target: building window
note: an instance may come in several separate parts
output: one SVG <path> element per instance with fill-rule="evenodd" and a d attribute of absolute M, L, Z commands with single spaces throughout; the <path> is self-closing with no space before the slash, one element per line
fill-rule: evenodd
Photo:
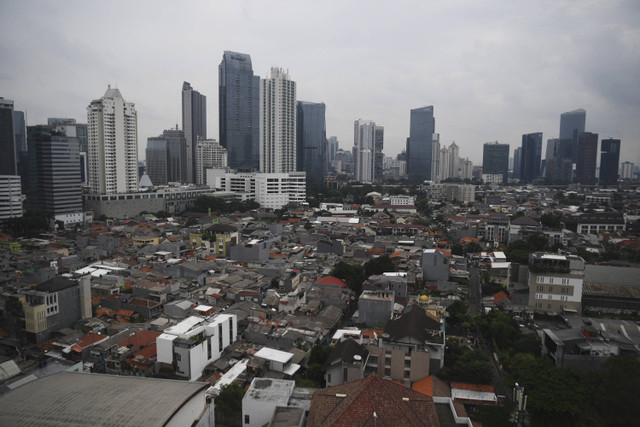
<path fill-rule="evenodd" d="M 250 422 L 250 417 L 249 415 L 245 415 L 244 418 L 244 422 L 245 424 L 249 424 Z"/>
<path fill-rule="evenodd" d="M 327 382 L 330 383 L 331 383 L 331 374 L 327 374 Z"/>
<path fill-rule="evenodd" d="M 348 380 L 348 370 L 345 366 L 345 368 L 343 368 L 343 382 L 347 382 Z"/>

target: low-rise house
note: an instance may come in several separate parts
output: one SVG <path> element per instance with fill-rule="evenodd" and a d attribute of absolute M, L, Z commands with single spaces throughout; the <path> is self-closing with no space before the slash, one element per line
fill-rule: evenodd
<path fill-rule="evenodd" d="M 536 312 L 559 313 L 567 312 L 574 313 L 580 313 L 584 278 L 585 262 L 581 257 L 574 255 L 547 254 L 539 252 L 530 255 L 528 283 L 529 287 L 529 304 Z"/>
<path fill-rule="evenodd" d="M 264 361 L 265 361 L 267 369 L 273 371 L 282 373 L 288 376 L 292 376 L 300 369 L 300 365 L 291 362 L 295 355 L 292 353 L 282 351 L 268 347 L 264 347 L 255 353 L 255 357 Z"/>
<path fill-rule="evenodd" d="M 333 348 L 323 367 L 325 371 L 324 377 L 326 382 L 326 386 L 329 387 L 364 378 L 365 374 L 365 369 L 369 355 L 369 351 L 363 345 L 352 339 L 349 338 L 337 343 Z"/>
<path fill-rule="evenodd" d="M 385 324 L 393 316 L 395 300 L 393 290 L 364 290 L 360 296 L 358 302 L 358 321 L 369 326 L 374 326 L 377 324 Z"/>
<path fill-rule="evenodd" d="M 194 316 L 188 318 L 174 326 L 165 329 L 163 333 L 156 340 L 158 356 L 158 362 L 173 366 L 177 375 L 189 378 L 191 380 L 196 380 L 201 376 L 205 366 L 219 358 L 226 347 L 237 340 L 238 329 L 236 316 L 232 314 L 218 314 L 217 316 L 207 319 Z"/>

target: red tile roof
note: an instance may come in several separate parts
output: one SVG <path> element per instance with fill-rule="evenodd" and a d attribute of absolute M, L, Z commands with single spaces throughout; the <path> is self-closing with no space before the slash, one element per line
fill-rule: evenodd
<path fill-rule="evenodd" d="M 450 388 L 447 383 L 432 375 L 431 375 L 421 380 L 417 381 L 412 384 L 411 388 L 416 391 L 431 397 L 435 396 L 438 397 L 451 397 L 451 393 Z"/>
<path fill-rule="evenodd" d="M 345 282 L 342 280 L 338 278 L 331 276 L 326 276 L 315 281 L 316 284 L 330 285 L 334 286 L 338 286 L 343 288 L 347 287 Z"/>
<path fill-rule="evenodd" d="M 502 291 L 499 292 L 493 295 L 493 302 L 496 303 L 497 303 L 504 300 L 510 300 L 510 299 L 506 292 Z"/>
<path fill-rule="evenodd" d="M 123 347 L 138 348 L 150 345 L 150 344 L 155 343 L 156 339 L 161 333 L 156 331 L 144 330 L 140 330 L 140 331 L 118 342 L 118 347 Z"/>
<path fill-rule="evenodd" d="M 306 426 L 343 426 L 366 425 L 421 426 L 437 426 L 438 422 L 435 413 L 435 407 L 432 398 L 407 388 L 392 381 L 386 380 L 376 375 L 371 375 L 366 378 L 318 391 L 314 395 Z"/>

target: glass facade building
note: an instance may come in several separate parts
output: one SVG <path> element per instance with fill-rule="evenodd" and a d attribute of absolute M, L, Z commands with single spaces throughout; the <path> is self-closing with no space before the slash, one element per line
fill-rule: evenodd
<path fill-rule="evenodd" d="M 538 132 L 534 133 L 526 134 L 522 135 L 521 158 L 520 177 L 523 184 L 531 184 L 534 180 L 539 178 L 541 173 L 541 162 L 542 140 L 543 136 L 542 132 Z"/>
<path fill-rule="evenodd" d="M 621 140 L 609 138 L 601 140 L 601 155 L 599 180 L 602 185 L 616 185 L 618 180 L 618 174 L 620 158 L 620 152 Z"/>
<path fill-rule="evenodd" d="M 489 142 L 484 144 L 483 149 L 483 174 L 493 174 L 497 175 L 499 174 L 503 176 L 503 183 L 507 183 L 508 175 L 509 158 L 510 146 L 507 144 L 501 144 L 497 142 Z"/>
<path fill-rule="evenodd" d="M 434 110 L 433 106 L 427 106 L 410 110 L 410 135 L 406 143 L 407 165 L 407 171 L 409 182 L 421 182 L 432 179 L 431 169 L 432 163 L 432 147 L 433 135 L 435 132 L 435 125 Z"/>
<path fill-rule="evenodd" d="M 253 74 L 251 59 L 249 55 L 225 50 L 219 69 L 219 110 L 220 144 L 227 149 L 228 166 L 238 170 L 258 170 L 260 166 L 259 135 L 260 89 L 260 77 Z"/>
<path fill-rule="evenodd" d="M 596 166 L 597 156 L 598 134 L 589 132 L 582 132 L 578 138 L 578 150 L 576 166 L 576 177 L 575 182 L 585 185 L 596 185 Z"/>
<path fill-rule="evenodd" d="M 0 175 L 9 175 L 13 176 L 17 175 L 17 162 L 16 147 L 14 129 L 14 104 L 12 100 L 8 100 L 0 97 L 0 148 L 3 154 L 0 158 Z"/>
<path fill-rule="evenodd" d="M 572 140 L 571 147 L 572 162 L 576 164 L 577 158 L 578 136 L 585 131 L 586 114 L 586 110 L 582 109 L 578 109 L 561 114 L 559 138 Z"/>
<path fill-rule="evenodd" d="M 327 145 L 325 113 L 326 108 L 324 103 L 317 103 L 298 101 L 297 106 L 296 136 L 297 166 L 298 171 L 306 171 L 307 183 L 322 182 L 326 174 L 327 162 L 326 157 L 328 153 Z"/>
<path fill-rule="evenodd" d="M 207 131 L 206 126 L 206 97 L 191 87 L 190 83 L 184 81 L 182 89 L 182 120 L 185 143 L 184 155 L 185 153 L 185 164 L 186 170 L 184 176 L 184 182 L 191 183 L 195 183 L 195 153 L 198 137 L 206 138 Z"/>

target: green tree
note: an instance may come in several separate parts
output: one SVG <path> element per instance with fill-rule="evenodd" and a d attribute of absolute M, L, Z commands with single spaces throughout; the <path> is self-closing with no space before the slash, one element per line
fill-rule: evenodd
<path fill-rule="evenodd" d="M 235 414 L 242 414 L 242 400 L 245 393 L 237 383 L 233 382 L 227 385 L 223 385 L 219 393 L 215 399 L 215 411 L 223 414 L 227 416 L 231 416 Z"/>
<path fill-rule="evenodd" d="M 198 224 L 198 219 L 195 217 L 189 217 L 186 221 L 185 225 L 186 227 L 190 227 Z"/>
<path fill-rule="evenodd" d="M 599 414 L 605 426 L 615 426 L 634 425 L 638 418 L 636 410 L 640 407 L 640 370 L 640 363 L 636 358 L 629 356 L 613 356 L 604 363 L 602 371 L 594 374 L 595 397 L 594 401 Z"/>
<path fill-rule="evenodd" d="M 337 266 L 332 269 L 331 275 L 341 279 L 345 281 L 350 289 L 354 291 L 357 295 L 361 294 L 363 281 L 366 279 L 363 266 L 358 264 L 349 264 L 343 261 L 341 261 Z"/>
<path fill-rule="evenodd" d="M 365 263 L 364 267 L 365 275 L 366 275 L 365 279 L 371 275 L 376 275 L 381 274 L 385 272 L 391 272 L 395 269 L 393 264 L 391 260 L 388 255 L 384 255 L 371 259 Z"/>
<path fill-rule="evenodd" d="M 543 226 L 558 230 L 562 228 L 562 223 L 561 225 L 560 217 L 550 212 L 548 212 L 540 216 L 540 222 Z"/>

